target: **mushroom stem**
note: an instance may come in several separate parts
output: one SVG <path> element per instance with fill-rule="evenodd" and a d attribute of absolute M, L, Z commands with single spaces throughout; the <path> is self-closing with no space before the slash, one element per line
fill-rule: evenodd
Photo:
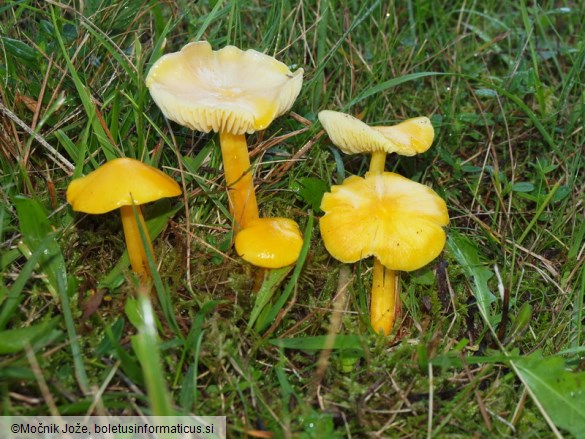
<path fill-rule="evenodd" d="M 132 270 L 144 279 L 150 278 L 150 271 L 145 249 L 143 245 L 138 226 L 132 206 L 121 206 L 120 210 L 125 238 L 127 248 Z M 145 233 L 151 253 L 154 254 L 152 245 L 140 207 L 136 205 L 136 210 L 138 218 Z"/>
<path fill-rule="evenodd" d="M 373 282 L 371 298 L 371 306 L 370 317 L 372 326 L 376 332 L 383 332 L 385 336 L 390 334 L 400 308 L 400 297 L 397 291 L 396 285 L 397 275 L 396 271 L 384 267 L 380 261 L 375 256 L 373 271 Z M 370 173 L 383 173 L 385 169 L 385 161 L 387 153 L 384 151 L 376 151 L 372 153 L 370 165 Z"/>
<path fill-rule="evenodd" d="M 225 132 L 220 132 L 220 141 L 225 177 L 228 188 L 230 211 L 233 216 L 236 228 L 243 228 L 251 221 L 259 217 L 258 209 L 253 182 L 253 178 L 245 135 L 235 135 Z"/>
<path fill-rule="evenodd" d="M 376 333 L 382 332 L 385 335 L 389 335 L 396 319 L 399 314 L 400 304 L 400 298 L 396 287 L 397 279 L 397 275 L 396 271 L 385 268 L 377 258 L 374 259 L 373 281 L 370 312 L 370 319 L 372 327 Z"/>
<path fill-rule="evenodd" d="M 372 152 L 370 165 L 370 173 L 380 173 L 384 172 L 385 168 L 385 161 L 387 153 L 384 151 L 376 151 Z"/>

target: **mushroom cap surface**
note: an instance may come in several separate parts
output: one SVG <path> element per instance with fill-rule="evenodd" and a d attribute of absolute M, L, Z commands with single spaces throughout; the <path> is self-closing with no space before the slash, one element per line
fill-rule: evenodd
<path fill-rule="evenodd" d="M 93 214 L 102 214 L 120 207 L 134 204 L 138 205 L 154 201 L 163 198 L 181 195 L 181 190 L 176 181 L 166 174 L 159 170 L 134 159 L 126 158 L 119 158 L 107 162 L 94 171 L 83 177 L 73 180 L 69 185 L 67 191 L 67 201 L 72 205 L 73 210 Z"/>
<path fill-rule="evenodd" d="M 407 156 L 412 156 L 426 151 L 431 145 L 434 138 L 434 129 L 429 119 L 425 117 L 418 117 L 410 119 L 396 125 L 388 126 L 371 127 L 353 116 L 335 111 L 325 110 L 319 113 L 318 117 L 332 142 L 346 154 L 367 153 L 382 151 Z"/>
<path fill-rule="evenodd" d="M 243 51 L 233 46 L 227 46 L 214 52 L 210 44 L 204 41 L 187 44 L 180 51 L 162 56 L 151 68 L 146 79 L 146 84 L 154 100 L 167 118 L 192 129 L 204 132 L 223 131 L 238 135 L 264 129 L 277 117 L 289 110 L 292 106 L 301 89 L 303 77 L 303 69 L 298 69 L 294 73 L 284 64 L 269 56 L 253 50 Z"/>
<path fill-rule="evenodd" d="M 256 266 L 266 268 L 280 268 L 293 264 L 298 259 L 303 242 L 298 225 L 295 221 L 285 218 L 259 218 L 247 224 L 245 228 L 238 232 L 235 239 L 235 245 L 237 253 L 246 261 Z"/>
<path fill-rule="evenodd" d="M 370 256 L 376 256 L 385 267 L 392 270 L 411 271 L 422 267 L 438 256 L 444 247 L 446 237 L 443 227 L 448 224 L 448 212 L 445 202 L 430 188 L 394 173 L 386 172 L 375 174 L 367 174 L 365 178 L 354 176 L 347 178 L 342 185 L 332 186 L 331 192 L 325 194 L 320 207 L 326 214 L 320 219 L 320 230 L 326 248 L 333 257 L 345 263 L 351 263 Z"/>

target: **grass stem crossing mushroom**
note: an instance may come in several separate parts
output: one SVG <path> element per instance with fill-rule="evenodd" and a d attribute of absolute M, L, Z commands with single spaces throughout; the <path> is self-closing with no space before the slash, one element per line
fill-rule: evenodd
<path fill-rule="evenodd" d="M 150 279 L 151 275 L 145 249 L 139 231 L 139 222 L 146 235 L 147 244 L 154 255 L 151 241 L 144 220 L 140 205 L 163 198 L 181 195 L 181 190 L 177 182 L 161 171 L 134 159 L 126 158 L 119 158 L 108 162 L 86 176 L 73 180 L 69 185 L 67 191 L 67 200 L 72 206 L 73 210 L 91 214 L 103 214 L 118 208 L 120 209 L 126 245 L 132 269 L 136 273 L 144 280 Z M 133 205 L 137 208 L 135 216 Z"/>
<path fill-rule="evenodd" d="M 396 153 L 402 155 L 411 156 L 425 151 L 431 146 L 434 136 L 434 130 L 428 118 L 420 117 L 409 119 L 397 125 L 372 127 L 349 115 L 333 111 L 326 110 L 320 112 L 318 117 L 333 143 L 345 153 L 349 154 L 360 153 L 371 153 L 369 176 L 384 174 L 386 157 L 388 153 Z M 375 331 L 388 335 L 400 313 L 400 298 L 397 287 L 398 277 L 394 269 L 383 264 L 374 253 L 373 276 L 373 282 L 370 307 L 370 316 L 371 324 Z M 330 251 L 334 257 L 338 256 Z"/>
<path fill-rule="evenodd" d="M 320 207 L 325 213 L 320 222 L 321 235 L 327 250 L 335 258 L 345 263 L 352 263 L 370 256 L 375 256 L 370 320 L 375 332 L 390 333 L 400 301 L 396 289 L 396 271 L 411 271 L 422 267 L 438 256 L 444 246 L 446 237 L 443 228 L 448 222 L 448 214 L 445 202 L 430 188 L 394 173 L 384 172 L 380 173 L 368 173 L 365 177 L 351 176 L 340 185 L 333 185 L 330 193 L 325 193 Z"/>

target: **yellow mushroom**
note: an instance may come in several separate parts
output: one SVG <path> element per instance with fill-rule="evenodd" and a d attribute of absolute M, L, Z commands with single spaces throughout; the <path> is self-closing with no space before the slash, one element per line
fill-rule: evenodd
<path fill-rule="evenodd" d="M 246 228 L 242 230 L 236 235 L 235 244 L 236 250 L 241 257 L 254 265 L 265 268 L 280 268 L 293 264 L 297 259 L 301 249 L 303 242 L 297 223 L 292 220 L 284 218 L 260 218 L 250 222 Z M 287 245 L 283 247 L 282 242 L 274 240 L 272 236 L 281 236 L 286 239 Z"/>
<path fill-rule="evenodd" d="M 245 134 L 264 129 L 276 118 L 290 109 L 299 93 L 302 85 L 303 69 L 291 72 L 286 65 L 269 56 L 253 50 L 243 51 L 231 45 L 214 52 L 208 42 L 189 43 L 178 52 L 165 55 L 154 64 L 147 75 L 146 84 L 154 100 L 167 118 L 195 130 L 206 132 L 214 131 L 219 133 L 225 177 L 228 188 L 230 207 L 236 230 L 245 229 L 250 224 L 259 220 L 258 210 Z M 280 247 L 289 247 L 290 234 L 278 235 L 278 226 L 267 226 L 274 234 L 271 239 Z M 252 263 L 247 253 L 239 255 Z M 261 219 L 268 223 L 274 220 L 278 223 L 280 219 Z"/>
<path fill-rule="evenodd" d="M 121 215 L 127 249 L 133 271 L 144 279 L 151 277 L 144 246 L 141 239 L 138 226 L 132 205 L 137 205 L 137 215 L 145 234 L 152 254 L 152 246 L 139 205 L 158 200 L 162 198 L 178 196 L 182 193 L 179 185 L 170 177 L 161 171 L 134 159 L 126 158 L 120 158 L 108 162 L 86 176 L 73 180 L 69 185 L 67 191 L 67 201 L 72 205 L 73 210 L 90 214 L 102 214 L 119 208 Z"/>
<path fill-rule="evenodd" d="M 384 172 L 386 155 L 392 153 L 408 156 L 412 156 L 425 151 L 430 147 L 434 138 L 434 129 L 429 119 L 425 117 L 412 118 L 394 126 L 376 126 L 372 127 L 352 116 L 338 112 L 326 110 L 320 112 L 318 116 L 320 121 L 333 143 L 341 149 L 345 154 L 366 153 L 371 153 L 370 174 L 380 174 Z M 374 284 L 372 291 L 371 306 L 371 318 L 374 329 L 388 334 L 393 326 L 397 312 L 400 308 L 400 299 L 396 290 L 397 276 L 393 269 L 383 265 L 379 259 L 375 256 L 373 272 Z M 385 311 L 390 308 L 390 312 Z"/>
<path fill-rule="evenodd" d="M 422 267 L 437 257 L 443 249 L 446 237 L 442 227 L 448 224 L 448 212 L 445 202 L 430 188 L 394 173 L 384 172 L 380 173 L 368 173 L 365 178 L 354 176 L 347 178 L 342 185 L 332 186 L 331 192 L 324 195 L 321 206 L 325 214 L 320 221 L 320 230 L 325 247 L 332 256 L 345 263 L 352 263 L 372 255 L 388 271 L 375 270 L 371 304 L 371 323 L 376 332 L 390 333 L 395 319 L 395 308 L 399 303 L 394 284 L 396 271 L 411 271 Z"/>

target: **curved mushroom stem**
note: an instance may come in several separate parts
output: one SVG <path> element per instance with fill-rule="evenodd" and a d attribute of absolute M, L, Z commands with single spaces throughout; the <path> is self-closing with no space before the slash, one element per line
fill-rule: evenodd
<path fill-rule="evenodd" d="M 386 269 L 376 257 L 374 263 L 372 294 L 371 298 L 370 317 L 371 324 L 375 332 L 381 332 L 385 335 L 389 335 L 397 317 L 400 313 L 400 298 L 396 287 L 397 279 L 397 273 L 393 270 Z"/>
<path fill-rule="evenodd" d="M 150 279 L 151 276 L 146 252 L 141 239 L 139 230 L 132 206 L 121 206 L 120 211 L 127 249 L 132 269 L 136 273 L 143 279 Z M 152 245 L 140 207 L 136 205 L 137 216 L 145 233 L 152 256 L 154 253 Z"/>
<path fill-rule="evenodd" d="M 251 221 L 259 217 L 258 209 L 253 182 L 253 178 L 245 135 L 233 135 L 226 132 L 220 132 L 220 141 L 225 177 L 228 188 L 228 193 L 231 212 L 237 229 L 243 228 Z"/>
<path fill-rule="evenodd" d="M 371 298 L 370 314 L 371 324 L 375 332 L 382 332 L 386 335 L 389 335 L 396 319 L 400 312 L 400 298 L 396 286 L 398 277 L 396 271 L 388 269 L 382 265 L 378 259 L 374 257 L 373 278 L 373 282 Z M 382 151 L 377 151 L 372 153 L 370 165 L 370 173 L 380 173 L 384 172 L 385 166 L 386 152 Z"/>

